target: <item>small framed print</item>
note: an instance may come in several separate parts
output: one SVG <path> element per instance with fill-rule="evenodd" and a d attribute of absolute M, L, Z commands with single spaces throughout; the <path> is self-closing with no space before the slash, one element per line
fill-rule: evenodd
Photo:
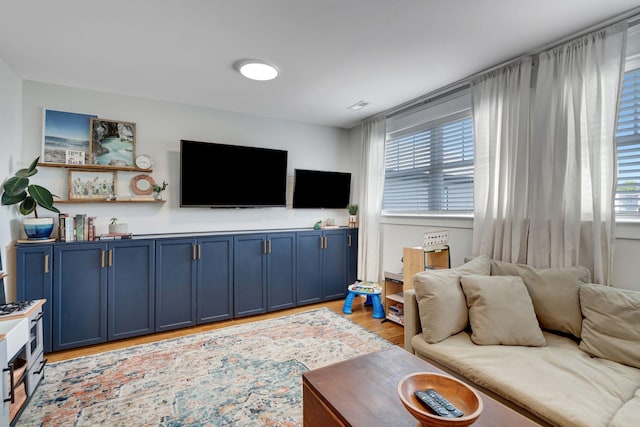
<path fill-rule="evenodd" d="M 110 199 L 116 195 L 116 171 L 101 171 L 79 170 L 69 169 L 68 176 L 69 200 L 105 200 Z"/>
<path fill-rule="evenodd" d="M 107 166 L 128 167 L 134 167 L 136 127 L 135 123 L 111 120 L 92 118 L 90 127 L 91 131 L 91 135 L 90 154 L 91 164 Z"/>

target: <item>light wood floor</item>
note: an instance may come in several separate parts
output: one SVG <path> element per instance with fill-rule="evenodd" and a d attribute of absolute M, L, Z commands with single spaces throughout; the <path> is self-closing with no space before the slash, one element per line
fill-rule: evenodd
<path fill-rule="evenodd" d="M 364 306 L 364 298 L 358 297 L 353 302 L 351 315 L 342 314 L 343 300 L 338 300 L 306 306 L 238 319 L 217 322 L 199 326 L 112 342 L 104 344 L 45 354 L 48 361 L 53 362 L 84 356 L 96 354 L 105 351 L 113 350 L 150 342 L 218 329 L 224 327 L 277 317 L 322 307 L 326 307 L 379 335 L 402 348 L 404 344 L 403 327 L 393 322 L 372 318 L 372 306 Z"/>

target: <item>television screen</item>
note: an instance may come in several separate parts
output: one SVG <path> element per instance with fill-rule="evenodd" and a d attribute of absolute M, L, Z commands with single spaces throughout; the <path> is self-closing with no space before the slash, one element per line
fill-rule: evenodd
<path fill-rule="evenodd" d="M 241 146 L 185 140 L 181 140 L 180 157 L 180 207 L 218 207 L 223 208 L 246 207 L 286 207 L 287 163 L 287 151 L 281 150 Z"/>
<path fill-rule="evenodd" d="M 350 195 L 351 177 L 351 173 L 313 170 L 295 169 L 293 201 L 293 208 L 332 208 L 339 209 L 346 208 L 349 203 Z"/>

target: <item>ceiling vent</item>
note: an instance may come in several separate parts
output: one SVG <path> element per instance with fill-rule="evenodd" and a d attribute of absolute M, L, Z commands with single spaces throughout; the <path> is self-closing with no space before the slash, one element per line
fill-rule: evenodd
<path fill-rule="evenodd" d="M 360 101 L 348 107 L 347 108 L 354 111 L 357 111 L 361 109 L 370 104 L 371 103 L 363 100 Z"/>

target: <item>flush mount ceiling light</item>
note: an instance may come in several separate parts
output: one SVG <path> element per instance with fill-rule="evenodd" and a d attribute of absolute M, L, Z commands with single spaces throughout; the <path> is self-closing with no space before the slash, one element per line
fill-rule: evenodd
<path fill-rule="evenodd" d="M 253 80 L 264 81 L 272 80 L 278 76 L 279 72 L 275 66 L 261 60 L 243 60 L 239 61 L 235 64 L 235 68 L 245 77 Z"/>

